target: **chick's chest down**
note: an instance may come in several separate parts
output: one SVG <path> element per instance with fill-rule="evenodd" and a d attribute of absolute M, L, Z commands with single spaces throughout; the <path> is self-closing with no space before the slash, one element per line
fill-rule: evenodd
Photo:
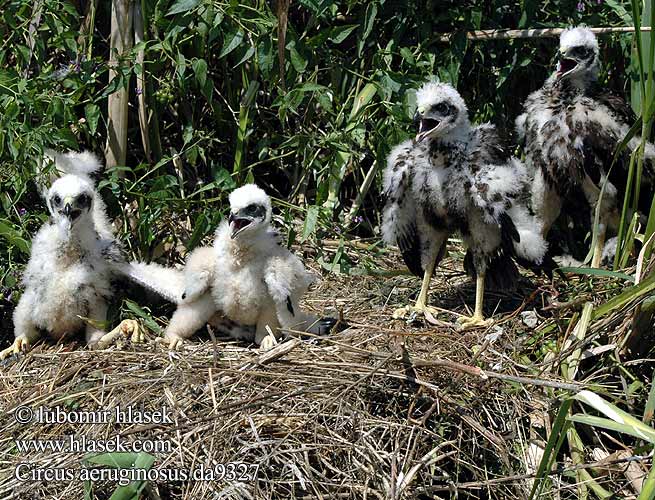
<path fill-rule="evenodd" d="M 96 247 L 89 251 L 83 249 L 79 242 L 73 240 L 67 241 L 63 240 L 58 227 L 54 225 L 47 225 L 39 232 L 33 244 L 33 254 L 53 256 L 55 258 L 37 258 L 30 261 L 24 277 L 27 293 L 34 294 L 34 300 L 30 301 L 32 309 L 30 313 L 38 327 L 48 331 L 56 338 L 83 328 L 84 324 L 82 318 L 89 316 L 89 308 L 99 297 L 106 298 L 111 295 L 111 287 L 107 267 Z M 47 248 L 52 245 L 56 247 L 57 251 L 48 252 Z"/>
<path fill-rule="evenodd" d="M 415 194 L 418 198 L 423 200 L 422 206 L 429 209 L 429 213 L 424 214 L 427 222 L 437 230 L 460 231 L 464 236 L 470 232 L 466 222 L 471 216 L 480 217 L 481 210 L 475 201 L 475 197 L 480 195 L 481 179 L 471 167 L 466 154 L 466 144 L 456 141 L 446 144 L 433 142 L 429 147 L 429 154 L 421 154 L 428 161 L 416 161 L 417 170 L 416 174 Z"/>
<path fill-rule="evenodd" d="M 259 248 L 231 240 L 227 234 L 224 232 L 218 235 L 216 242 L 216 265 L 212 293 L 216 306 L 225 316 L 231 320 L 244 325 L 252 325 L 256 324 L 261 310 L 269 305 L 266 300 L 269 296 L 267 288 L 263 279 L 267 257 Z"/>

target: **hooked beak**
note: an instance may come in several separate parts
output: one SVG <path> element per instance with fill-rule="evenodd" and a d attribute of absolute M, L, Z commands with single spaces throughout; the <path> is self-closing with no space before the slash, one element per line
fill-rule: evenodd
<path fill-rule="evenodd" d="M 415 138 L 415 142 L 421 142 L 427 137 L 439 131 L 442 126 L 443 122 L 433 119 L 427 119 L 423 118 L 419 120 L 419 129 L 417 134 Z"/>
<path fill-rule="evenodd" d="M 72 203 L 73 199 L 70 197 L 65 197 L 63 201 L 64 207 L 61 213 L 70 220 L 73 221 L 77 219 L 81 214 L 81 210 L 77 209 L 73 209 Z"/>
<path fill-rule="evenodd" d="M 412 120 L 414 128 L 418 130 L 419 129 L 420 129 L 421 116 L 419 112 L 417 111 L 416 111 L 413 117 L 413 120 Z"/>
<path fill-rule="evenodd" d="M 241 217 L 237 214 L 230 213 L 228 218 L 228 222 L 230 227 L 231 235 L 231 239 L 234 239 L 243 231 L 253 222 L 253 218 L 249 217 Z"/>
<path fill-rule="evenodd" d="M 578 61 L 572 58 L 566 56 L 566 52 L 559 52 L 558 57 L 556 69 L 556 76 L 558 80 L 565 76 L 571 73 L 578 66 Z"/>

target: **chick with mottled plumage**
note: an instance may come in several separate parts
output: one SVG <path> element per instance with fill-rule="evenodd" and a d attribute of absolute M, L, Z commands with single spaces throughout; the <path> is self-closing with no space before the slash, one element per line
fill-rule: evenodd
<path fill-rule="evenodd" d="M 336 322 L 333 318 L 320 319 L 301 310 L 299 302 L 313 280 L 300 259 L 280 244 L 278 235 L 271 227 L 272 203 L 267 194 L 253 183 L 237 189 L 230 194 L 230 215 L 217 228 L 213 247 L 199 247 L 191 253 L 182 273 L 151 264 L 132 263 L 125 272 L 130 278 L 178 304 L 165 333 L 170 348 L 175 349 L 194 333 L 208 323 L 221 332 L 236 338 L 253 341 L 263 349 L 268 349 L 274 344 L 280 328 L 320 334 L 327 333 Z"/>
<path fill-rule="evenodd" d="M 22 279 L 25 289 L 13 314 L 15 337 L 14 344 L 0 353 L 0 359 L 28 349 L 40 336 L 41 331 L 47 332 L 53 339 L 60 340 L 66 335 L 85 329 L 87 344 L 103 346 L 120 331 L 132 331 L 134 340 L 139 340 L 141 335 L 138 325 L 128 321 L 112 332 L 106 333 L 103 327 L 107 318 L 107 303 L 112 295 L 112 265 L 121 258 L 118 245 L 113 236 L 105 211 L 105 206 L 89 175 L 102 168 L 96 157 L 89 152 L 60 154 L 49 152 L 45 160 L 55 163 L 54 183 L 43 193 L 51 219 L 42 226 L 32 241 L 30 258 Z"/>
<path fill-rule="evenodd" d="M 491 322 L 483 317 L 483 301 L 485 282 L 494 287 L 509 288 L 514 286 L 519 276 L 515 261 L 533 269 L 542 265 L 547 245 L 536 229 L 538 225 L 526 207 L 524 195 L 529 183 L 525 167 L 504 148 L 494 127 L 490 123 L 472 127 L 469 121 L 465 102 L 453 87 L 444 83 L 428 82 L 417 93 L 417 119 L 419 131 L 415 139 L 406 141 L 395 147 L 388 157 L 383 179 L 385 203 L 381 230 L 386 242 L 398 246 L 405 262 L 413 274 L 423 277 L 422 287 L 415 305 L 396 310 L 393 317 L 404 317 L 410 312 L 436 314 L 436 310 L 427 305 L 427 294 L 430 281 L 435 269 L 445 252 L 448 237 L 458 230 L 468 248 L 464 264 L 468 273 L 476 279 L 476 302 L 473 316 L 458 318 L 461 327 L 484 326 Z"/>
<path fill-rule="evenodd" d="M 542 234 L 545 238 L 563 210 L 577 212 L 581 202 L 591 215 L 586 228 L 591 229 L 603 183 L 607 180 L 599 208 L 599 222 L 598 233 L 593 250 L 592 267 L 599 267 L 603 254 L 611 245 L 605 245 L 606 235 L 617 230 L 620 217 L 620 207 L 625 193 L 630 151 L 634 151 L 642 140 L 637 135 L 629 141 L 627 150 L 620 154 L 614 167 L 610 170 L 616 148 L 637 119 L 629 105 L 598 83 L 599 47 L 594 33 L 585 26 L 564 30 L 560 38 L 557 68 L 541 88 L 529 95 L 524 105 L 524 112 L 516 119 L 516 129 L 523 142 L 528 166 L 535 173 L 532 188 L 532 206 L 542 222 Z M 649 204 L 652 197 L 646 190 L 652 187 L 650 172 L 645 171 L 640 200 Z M 655 161 L 655 148 L 649 142 L 645 149 L 645 159 Z M 650 205 L 644 207 L 647 212 Z"/>

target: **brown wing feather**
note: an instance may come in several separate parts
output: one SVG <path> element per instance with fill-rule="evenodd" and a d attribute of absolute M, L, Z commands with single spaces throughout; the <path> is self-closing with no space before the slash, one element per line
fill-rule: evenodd
<path fill-rule="evenodd" d="M 629 104 L 620 96 L 597 84 L 590 89 L 590 97 L 591 97 L 601 104 L 605 106 L 618 118 L 630 127 L 637 121 L 637 117 Z"/>

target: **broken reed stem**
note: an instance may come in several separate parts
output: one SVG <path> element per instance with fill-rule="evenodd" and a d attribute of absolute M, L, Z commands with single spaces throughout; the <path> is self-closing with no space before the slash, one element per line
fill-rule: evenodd
<path fill-rule="evenodd" d="M 544 29 L 526 29 L 522 30 L 518 29 L 482 30 L 471 31 L 466 33 L 467 39 L 483 41 L 492 40 L 537 38 L 558 37 L 566 28 L 546 28 Z M 590 30 L 596 34 L 627 33 L 634 33 L 635 27 L 602 27 L 590 28 Z M 437 36 L 438 41 L 443 42 L 449 42 L 458 33 L 454 33 L 441 34 Z M 647 27 L 642 27 L 641 32 L 649 32 L 653 28 Z"/>
<path fill-rule="evenodd" d="M 464 364 L 441 358 L 437 358 L 430 360 L 426 360 L 413 358 L 409 360 L 413 368 L 443 368 L 452 371 L 456 371 L 465 374 L 483 379 L 491 378 L 521 384 L 547 387 L 569 391 L 576 393 L 585 389 L 584 385 L 577 383 L 570 383 L 530 377 L 519 376 L 483 370 L 478 367 Z M 407 380 L 433 389 L 432 384 L 416 380 L 403 374 L 387 370 L 379 370 L 379 373 L 390 375 L 394 377 Z M 339 347 L 348 350 L 363 351 L 343 343 L 338 343 Z M 392 359 L 386 355 L 371 352 L 366 354 L 372 357 Z M 330 363 L 320 363 L 325 366 Z"/>
<path fill-rule="evenodd" d="M 37 34 L 39 26 L 40 27 L 43 8 L 43 1 L 38 1 L 33 4 L 32 13 L 32 18 L 29 25 L 27 42 L 29 47 L 29 57 L 26 65 L 25 66 L 25 77 L 29 76 L 29 71 L 30 65 L 36 44 Z"/>
<path fill-rule="evenodd" d="M 278 18 L 278 51 L 280 78 L 280 86 L 285 93 L 286 89 L 285 74 L 286 76 L 285 65 L 286 36 L 288 21 L 288 15 L 290 0 L 278 0 L 277 16 Z"/>
<path fill-rule="evenodd" d="M 145 59 L 145 50 L 143 47 L 137 51 L 136 62 L 139 66 L 139 70 L 137 74 L 137 89 L 138 113 L 141 137 L 146 159 L 149 164 L 153 164 L 149 133 L 148 112 L 146 94 Z M 141 3 L 141 0 L 136 0 L 134 6 L 134 40 L 137 45 L 145 40 L 144 21 L 144 16 Z"/>
<path fill-rule="evenodd" d="M 125 165 L 126 161 L 127 149 L 129 82 L 123 82 L 122 86 L 108 96 L 107 143 L 105 152 L 106 168 L 110 168 L 120 165 Z M 121 60 L 128 54 L 133 44 L 133 7 L 132 0 L 113 0 L 111 10 L 110 58 L 109 63 L 109 82 L 119 77 Z"/>
<path fill-rule="evenodd" d="M 445 359 L 436 359 L 431 361 L 419 360 L 413 360 L 411 364 L 415 367 L 437 367 L 460 372 L 469 375 L 478 377 L 483 379 L 492 378 L 515 383 L 555 388 L 570 391 L 576 393 L 584 389 L 584 386 L 576 384 L 529 377 L 518 376 L 490 371 L 485 371 L 477 367 L 466 365 Z"/>
<path fill-rule="evenodd" d="M 90 0 L 87 5 L 84 19 L 80 27 L 77 42 L 80 47 L 76 61 L 78 64 L 85 58 L 87 60 L 91 60 L 93 56 L 93 35 L 95 24 L 95 20 L 97 9 L 98 0 Z"/>

